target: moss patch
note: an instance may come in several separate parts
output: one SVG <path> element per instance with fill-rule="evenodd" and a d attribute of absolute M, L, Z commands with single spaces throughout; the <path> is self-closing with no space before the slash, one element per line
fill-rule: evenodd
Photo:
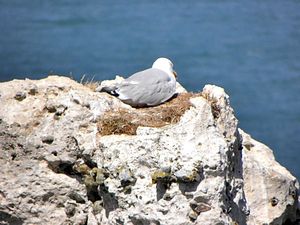
<path fill-rule="evenodd" d="M 171 173 L 166 172 L 158 170 L 159 171 L 155 171 L 151 176 L 152 182 L 152 184 L 156 184 L 159 181 L 163 181 L 167 183 L 169 183 L 172 179 L 173 178 Z"/>

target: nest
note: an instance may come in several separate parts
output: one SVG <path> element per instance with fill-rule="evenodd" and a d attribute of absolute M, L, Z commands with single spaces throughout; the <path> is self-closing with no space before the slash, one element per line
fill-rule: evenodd
<path fill-rule="evenodd" d="M 101 136 L 108 135 L 119 134 L 136 135 L 136 131 L 139 126 L 150 127 L 161 127 L 179 122 L 181 117 L 192 105 L 189 98 L 200 96 L 202 94 L 184 93 L 179 94 L 179 95 L 167 102 L 158 106 L 145 108 L 133 109 L 128 110 L 124 109 L 120 109 L 116 111 L 112 111 L 106 112 L 102 118 L 98 122 L 98 130 Z"/>

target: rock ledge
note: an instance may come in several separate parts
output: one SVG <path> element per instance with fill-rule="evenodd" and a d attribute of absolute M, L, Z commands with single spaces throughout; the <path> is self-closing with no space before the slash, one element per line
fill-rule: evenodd
<path fill-rule="evenodd" d="M 86 85 L 80 84 L 68 78 L 59 76 L 50 76 L 41 80 L 15 80 L 0 84 L 0 162 L 2 166 L 0 181 L 0 224 L 86 224 L 90 225 L 103 224 L 232 224 L 286 224 L 296 224 L 299 219 L 299 183 L 290 173 L 275 160 L 272 151 L 265 145 L 256 141 L 238 127 L 238 122 L 230 105 L 229 98 L 222 88 L 212 85 L 206 85 L 200 94 L 183 93 L 169 102 L 157 107 L 142 109 L 134 109 L 108 94 L 95 92 Z"/>

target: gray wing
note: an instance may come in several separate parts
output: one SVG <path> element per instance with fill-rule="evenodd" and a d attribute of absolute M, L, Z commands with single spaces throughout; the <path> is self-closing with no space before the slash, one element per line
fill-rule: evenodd
<path fill-rule="evenodd" d="M 136 73 L 131 76 L 123 81 L 118 87 L 119 88 L 115 91 L 119 94 L 119 98 L 126 103 L 135 106 L 145 106 L 143 105 L 152 106 L 157 105 L 162 103 L 166 101 L 172 97 L 175 93 L 176 89 L 176 82 L 175 78 L 171 79 L 166 73 L 158 69 L 151 68 L 146 70 Z"/>

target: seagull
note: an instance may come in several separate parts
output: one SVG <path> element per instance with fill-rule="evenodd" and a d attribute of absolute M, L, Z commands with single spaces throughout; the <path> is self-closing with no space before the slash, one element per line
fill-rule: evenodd
<path fill-rule="evenodd" d="M 98 91 L 102 92 L 106 92 L 120 99 L 121 101 L 134 107 L 144 107 L 155 106 L 163 103 L 167 101 L 173 97 L 176 93 L 176 80 L 177 74 L 173 68 L 173 63 L 169 59 L 165 58 L 159 58 L 153 63 L 152 67 L 142 71 L 136 73 L 124 80 L 122 82 L 111 87 L 103 87 Z"/>

